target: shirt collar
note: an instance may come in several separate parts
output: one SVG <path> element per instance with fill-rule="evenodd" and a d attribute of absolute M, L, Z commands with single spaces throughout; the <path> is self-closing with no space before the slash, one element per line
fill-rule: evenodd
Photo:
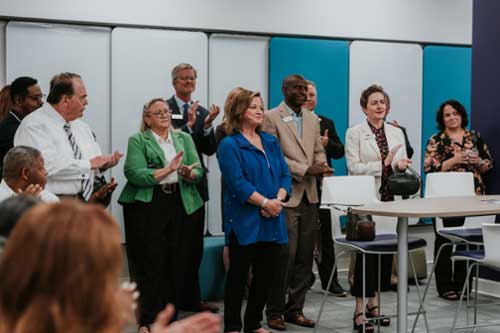
<path fill-rule="evenodd" d="M 300 118 L 301 116 L 302 118 L 302 107 L 299 113 L 297 113 L 293 110 L 285 103 L 284 102 L 286 110 L 294 117 Z"/>
<path fill-rule="evenodd" d="M 369 126 L 369 127 L 373 133 L 380 131 L 384 132 L 385 131 L 384 126 L 384 122 L 382 125 L 379 129 L 375 128 L 367 119 L 367 122 Z"/>
<path fill-rule="evenodd" d="M 5 191 L 13 195 L 17 195 L 17 193 L 11 189 L 9 185 L 4 181 L 6 180 L 2 180 L 0 183 L 0 191 Z"/>
<path fill-rule="evenodd" d="M 183 109 L 183 105 L 186 104 L 191 105 L 192 103 L 192 102 L 190 99 L 187 103 L 185 102 L 176 95 L 174 95 L 174 97 L 176 101 L 177 105 L 180 111 L 181 110 Z"/>
<path fill-rule="evenodd" d="M 57 123 L 61 125 L 61 127 L 65 125 L 66 121 L 53 107 L 51 104 L 47 103 L 45 105 L 45 109 L 48 116 Z M 73 121 L 69 122 L 67 122 L 71 124 L 72 122 Z"/>
<path fill-rule="evenodd" d="M 11 109 L 10 112 L 13 117 L 20 122 L 22 121 L 22 120 L 25 116 L 19 113 L 13 109 Z"/>
<path fill-rule="evenodd" d="M 162 144 L 162 143 L 173 144 L 172 137 L 172 133 L 169 129 L 168 134 L 169 132 L 168 137 L 169 138 L 165 139 L 161 138 L 160 136 L 156 134 L 152 129 L 151 132 L 152 133 L 154 137 L 157 142 L 157 143 Z"/>

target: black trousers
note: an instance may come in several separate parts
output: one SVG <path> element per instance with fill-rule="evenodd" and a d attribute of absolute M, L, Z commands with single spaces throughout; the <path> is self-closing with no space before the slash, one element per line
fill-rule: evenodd
<path fill-rule="evenodd" d="M 378 289 L 378 269 L 379 255 L 373 254 L 365 254 L 366 263 L 365 270 L 365 297 L 374 297 L 375 293 Z M 351 287 L 351 294 L 355 297 L 363 297 L 363 255 L 358 253 L 356 257 L 354 277 L 354 283 Z M 387 290 L 390 286 L 390 279 L 392 268 L 393 255 L 381 255 L 381 291 Z"/>
<path fill-rule="evenodd" d="M 185 213 L 179 191 L 168 195 L 159 188 L 155 186 L 152 201 L 148 203 L 138 202 L 124 205 L 124 216 L 127 254 L 131 278 L 137 282 L 140 293 L 139 306 L 139 326 L 152 324 L 158 313 L 164 308 L 167 303 L 171 303 L 178 307 L 185 286 L 187 267 L 185 260 L 191 251 L 191 243 L 187 242 L 192 238 L 193 220 Z"/>
<path fill-rule="evenodd" d="M 204 239 L 205 206 L 202 207 L 189 216 L 190 223 L 183 226 L 181 251 L 177 254 L 180 256 L 180 270 L 184 274 L 178 278 L 183 279 L 182 285 L 183 287 L 177 295 L 179 296 L 176 303 L 180 309 L 187 310 L 198 310 L 199 304 L 201 300 L 201 295 L 199 279 L 199 268 L 203 257 Z"/>
<path fill-rule="evenodd" d="M 451 260 L 451 255 L 453 250 L 453 246 L 446 246 L 441 252 L 435 268 L 436 287 L 439 294 L 441 295 L 444 293 L 451 291 L 461 291 L 465 283 L 467 271 L 467 266 L 466 261 L 456 261 L 454 267 L 454 272 L 452 268 L 453 264 Z M 464 225 L 465 218 L 463 217 L 443 218 L 443 227 L 456 227 Z M 447 239 L 437 234 L 435 220 L 433 220 L 433 224 L 435 232 L 434 254 L 434 258 L 436 258 L 438 250 L 442 244 L 450 243 Z M 467 246 L 463 245 L 457 246 L 457 250 L 465 250 Z"/>
<path fill-rule="evenodd" d="M 230 265 L 225 285 L 224 308 L 224 332 L 242 331 L 241 311 L 244 294 L 249 269 L 251 266 L 253 276 L 246 308 L 244 316 L 244 325 L 245 331 L 253 331 L 261 328 L 262 314 L 267 298 L 272 279 L 274 267 L 276 267 L 277 261 L 277 255 L 280 247 L 278 244 L 269 242 L 260 242 L 253 244 L 243 246 L 238 243 L 234 234 L 231 234 L 229 247 Z"/>
<path fill-rule="evenodd" d="M 329 209 L 319 209 L 320 231 L 320 246 L 321 260 L 315 259 L 318 269 L 321 282 L 321 286 L 323 290 L 326 290 L 328 283 L 329 278 L 331 274 L 335 259 L 335 252 L 334 245 L 332 237 L 331 222 L 331 217 Z M 337 268 L 335 268 L 333 283 L 338 282 L 337 272 Z"/>

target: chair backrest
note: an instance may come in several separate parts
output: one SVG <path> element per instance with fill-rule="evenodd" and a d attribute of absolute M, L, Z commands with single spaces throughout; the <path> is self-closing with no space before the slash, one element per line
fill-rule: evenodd
<path fill-rule="evenodd" d="M 436 173 L 430 173 L 426 175 L 425 193 L 425 197 L 458 196 L 469 196 L 475 195 L 473 174 L 469 172 L 440 172 Z"/>
<path fill-rule="evenodd" d="M 332 177 L 323 177 L 321 200 L 321 205 L 336 204 L 346 206 L 356 206 L 373 203 L 376 197 L 375 180 L 373 176 L 332 176 Z"/>
<path fill-rule="evenodd" d="M 475 195 L 475 190 L 473 174 L 470 172 L 438 172 L 436 173 L 430 173 L 426 175 L 425 194 L 426 198 L 449 196 L 471 196 Z M 484 220 L 480 221 L 476 219 L 472 219 L 467 224 L 469 228 L 474 224 L 478 227 L 481 225 L 477 222 L 481 223 L 485 222 Z M 443 223 L 441 218 L 436 218 L 436 230 L 440 230 L 444 228 Z M 466 223 L 464 223 L 465 228 Z"/>
<path fill-rule="evenodd" d="M 492 266 L 500 268 L 500 224 L 495 224 L 487 223 L 482 225 L 485 255 L 484 262 Z"/>
<path fill-rule="evenodd" d="M 336 204 L 339 208 L 346 209 L 351 206 L 356 206 L 375 203 L 379 202 L 377 198 L 375 180 L 374 176 L 335 176 L 323 178 L 321 203 L 325 209 L 327 204 Z M 396 234 L 397 218 L 374 216 L 373 218 L 376 223 L 376 234 L 387 233 Z M 331 209 L 332 231 L 332 237 L 337 238 L 342 236 L 340 224 L 340 218 L 344 213 L 334 208 Z"/>

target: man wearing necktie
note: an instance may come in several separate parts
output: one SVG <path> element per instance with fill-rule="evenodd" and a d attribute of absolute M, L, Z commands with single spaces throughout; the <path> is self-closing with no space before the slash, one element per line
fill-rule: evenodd
<path fill-rule="evenodd" d="M 209 156 L 215 154 L 217 147 L 212 121 L 216 118 L 220 111 L 219 107 L 215 105 L 210 106 L 208 110 L 201 106 L 198 101 L 192 101 L 192 94 L 195 90 L 196 86 L 197 73 L 195 68 L 191 64 L 181 63 L 173 68 L 171 73 L 173 86 L 176 92 L 167 102 L 172 113 L 171 119 L 173 127 L 180 129 L 185 132 L 191 134 L 204 171 L 202 180 L 197 184 L 197 188 L 204 202 L 209 201 L 207 174 L 208 170 L 204 163 L 203 154 Z M 192 221 L 197 224 L 196 233 L 196 242 L 193 243 L 191 256 L 185 258 L 191 263 L 191 273 L 186 278 L 185 290 L 181 292 L 183 299 L 179 301 L 181 309 L 195 311 L 207 311 L 218 312 L 218 306 L 201 301 L 198 273 L 203 253 L 203 244 L 205 212 L 205 205 L 193 214 Z"/>
<path fill-rule="evenodd" d="M 94 190 L 94 179 L 102 172 L 116 165 L 123 155 L 117 151 L 110 155 L 103 155 L 89 126 L 80 119 L 87 104 L 87 94 L 85 86 L 80 76 L 72 73 L 62 73 L 53 77 L 50 83 L 50 90 L 45 106 L 25 117 L 18 128 L 14 138 L 14 146 L 24 145 L 38 149 L 42 154 L 48 174 L 46 188 L 60 197 L 73 197 L 88 201 L 97 200 Z M 113 191 L 117 184 L 113 182 L 102 187 L 107 191 Z"/>

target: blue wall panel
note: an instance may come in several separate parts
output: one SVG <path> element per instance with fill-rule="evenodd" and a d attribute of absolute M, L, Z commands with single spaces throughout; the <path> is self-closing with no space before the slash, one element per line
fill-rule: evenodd
<path fill-rule="evenodd" d="M 317 113 L 327 116 L 335 122 L 336 130 L 343 143 L 348 123 L 348 93 L 349 47 L 348 42 L 316 39 L 272 38 L 270 43 L 269 74 L 269 93 L 270 99 L 269 108 L 274 108 L 283 100 L 281 85 L 283 78 L 290 74 L 300 74 L 317 83 L 318 99 Z M 345 159 L 333 160 L 336 175 L 347 175 Z"/>
<path fill-rule="evenodd" d="M 460 47 L 428 46 L 424 48 L 423 85 L 422 136 L 422 156 L 424 156 L 427 142 L 432 135 L 437 132 L 436 117 L 436 112 L 441 103 L 449 99 L 455 99 L 464 105 L 470 116 L 471 94 L 471 48 Z M 422 157 L 422 171 L 424 160 Z"/>

